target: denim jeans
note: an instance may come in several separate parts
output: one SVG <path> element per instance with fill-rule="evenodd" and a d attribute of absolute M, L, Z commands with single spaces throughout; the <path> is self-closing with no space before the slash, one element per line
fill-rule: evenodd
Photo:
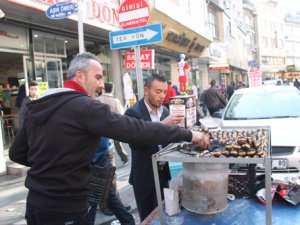
<path fill-rule="evenodd" d="M 126 209 L 120 199 L 116 193 L 113 189 L 114 188 L 110 188 L 110 190 L 107 203 L 107 208 L 113 212 L 113 213 L 120 222 L 123 225 L 135 225 L 135 222 L 133 216 Z M 90 225 L 94 225 L 95 217 L 96 217 L 97 205 L 99 204 L 94 203 L 90 203 L 89 216 Z M 103 166 L 108 165 L 107 162 L 109 162 L 109 153 L 103 155 L 100 160 L 97 161 L 96 164 L 103 167 Z"/>
<path fill-rule="evenodd" d="M 43 210 L 39 209 L 27 202 L 26 206 L 26 210 L 25 217 L 28 225 L 89 225 L 88 216 L 88 209 L 86 209 L 80 212 L 72 213 L 68 213 L 50 212 Z"/>

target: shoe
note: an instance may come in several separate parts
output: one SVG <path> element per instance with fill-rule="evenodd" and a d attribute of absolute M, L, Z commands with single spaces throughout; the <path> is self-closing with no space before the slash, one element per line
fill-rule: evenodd
<path fill-rule="evenodd" d="M 112 211 L 108 209 L 104 209 L 103 208 L 102 213 L 108 216 L 113 216 L 114 215 Z"/>
<path fill-rule="evenodd" d="M 131 206 L 127 205 L 124 205 L 124 206 L 127 211 L 131 210 Z"/>

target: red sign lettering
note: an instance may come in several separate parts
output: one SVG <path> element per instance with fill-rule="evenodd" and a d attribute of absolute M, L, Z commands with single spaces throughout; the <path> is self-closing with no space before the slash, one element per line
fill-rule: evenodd
<path fill-rule="evenodd" d="M 142 50 L 140 51 L 140 55 L 141 65 L 142 69 L 154 69 L 154 54 L 155 54 L 153 49 L 149 50 Z M 125 55 L 125 65 L 126 69 L 135 69 L 136 67 L 135 55 L 134 52 L 130 51 L 127 51 Z"/>

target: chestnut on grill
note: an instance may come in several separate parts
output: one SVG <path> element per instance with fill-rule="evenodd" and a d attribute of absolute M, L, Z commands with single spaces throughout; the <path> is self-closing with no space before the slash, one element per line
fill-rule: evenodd
<path fill-rule="evenodd" d="M 247 154 L 247 153 L 245 149 L 242 149 L 238 150 L 238 155 L 241 156 L 246 156 Z"/>
<path fill-rule="evenodd" d="M 256 149 L 255 148 L 251 148 L 247 150 L 247 155 L 250 156 L 254 156 L 256 153 Z"/>

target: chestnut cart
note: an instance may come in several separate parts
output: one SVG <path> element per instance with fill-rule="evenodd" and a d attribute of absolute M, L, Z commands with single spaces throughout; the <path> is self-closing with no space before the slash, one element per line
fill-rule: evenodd
<path fill-rule="evenodd" d="M 269 127 L 245 127 L 241 128 L 233 127 L 228 127 L 221 130 L 236 130 L 259 129 L 264 129 L 268 130 L 267 148 L 263 158 L 247 158 L 225 157 L 198 157 L 191 155 L 183 153 L 179 151 L 182 146 L 182 143 L 177 143 L 171 144 L 152 156 L 153 169 L 157 196 L 158 205 L 160 220 L 160 224 L 166 225 L 162 200 L 162 194 L 160 190 L 160 183 L 159 179 L 157 162 L 170 162 L 197 163 L 205 164 L 209 163 L 220 164 L 218 163 L 225 164 L 265 164 L 265 170 L 266 210 L 266 225 L 272 225 L 272 209 L 271 186 L 271 157 L 270 148 L 271 144 L 270 142 L 271 136 L 271 132 Z"/>

